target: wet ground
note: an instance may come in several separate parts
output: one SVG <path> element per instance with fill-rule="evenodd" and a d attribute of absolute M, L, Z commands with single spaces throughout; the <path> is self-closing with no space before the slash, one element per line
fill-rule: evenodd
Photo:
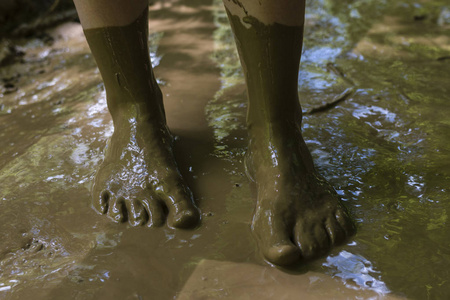
<path fill-rule="evenodd" d="M 118 225 L 95 213 L 90 205 L 90 189 L 95 171 L 102 159 L 102 152 L 112 131 L 112 123 L 107 111 L 103 85 L 78 23 L 66 23 L 38 37 L 14 41 L 24 53 L 23 57 L 0 69 L 0 212 L 0 299 L 242 299 L 341 299 L 399 297 L 414 299 L 448 299 L 450 295 L 449 189 L 450 183 L 450 6 L 447 0 L 395 1 L 356 0 L 352 1 L 308 1 L 304 48 L 299 83 L 299 92 L 304 112 L 304 135 L 320 170 L 338 191 L 358 222 L 358 234 L 345 245 L 337 248 L 325 257 L 281 271 L 265 263 L 257 249 L 250 230 L 255 194 L 252 186 L 243 173 L 242 160 L 246 145 L 245 119 L 246 103 L 244 83 L 225 13 L 219 2 L 200 0 L 180 0 L 152 6 L 150 14 L 150 39 L 153 64 L 164 94 L 169 125 L 176 136 L 176 154 L 183 174 L 193 191 L 202 212 L 202 225 L 195 230 L 177 231 L 165 227 L 154 229 Z M 334 106 L 310 114 L 315 108 L 342 99 Z"/>

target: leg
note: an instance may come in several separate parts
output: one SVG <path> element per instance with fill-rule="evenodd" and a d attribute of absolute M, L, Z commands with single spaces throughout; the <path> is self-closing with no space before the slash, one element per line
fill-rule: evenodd
<path fill-rule="evenodd" d="M 244 0 L 223 0 L 233 28 L 238 49 L 246 78 L 249 102 L 247 118 L 249 141 L 246 163 L 248 174 L 257 183 L 257 205 L 252 225 L 260 248 L 268 261 L 280 265 L 293 263 L 300 258 L 307 259 L 323 253 L 333 245 L 341 242 L 354 232 L 354 226 L 332 187 L 320 176 L 316 173 L 310 153 L 306 146 L 301 133 L 301 109 L 298 97 L 298 70 L 302 47 L 305 0 L 268 0 L 264 1 Z"/>
<path fill-rule="evenodd" d="M 192 194 L 180 175 L 172 151 L 172 139 L 166 124 L 161 91 L 156 82 L 150 62 L 148 47 L 148 0 L 74 0 L 88 43 L 95 58 L 105 85 L 108 107 L 114 123 L 114 133 L 107 147 L 104 161 L 97 172 L 93 187 L 93 206 L 99 212 L 106 215 L 116 222 L 129 221 L 132 226 L 147 224 L 152 227 L 160 225 L 165 221 L 164 212 L 168 211 L 167 222 L 174 227 L 187 227 L 197 224 L 199 217 L 197 209 L 193 203 Z"/>

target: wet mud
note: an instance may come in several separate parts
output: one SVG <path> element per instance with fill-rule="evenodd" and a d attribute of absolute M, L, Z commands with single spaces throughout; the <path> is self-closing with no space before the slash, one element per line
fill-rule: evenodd
<path fill-rule="evenodd" d="M 112 133 L 112 120 L 107 110 L 103 84 L 79 24 L 67 23 L 48 31 L 52 44 L 38 37 L 14 41 L 24 54 L 15 61 L 0 68 L 0 227 L 0 299 L 180 299 L 251 298 L 265 287 L 271 298 L 291 295 L 301 286 L 309 299 L 328 299 L 331 291 L 338 291 L 342 299 L 404 297 L 412 299 L 445 299 L 449 297 L 450 246 L 448 242 L 449 180 L 449 104 L 450 8 L 445 1 L 419 1 L 414 5 L 405 1 L 307 2 L 305 35 L 298 91 L 303 111 L 326 105 L 350 88 L 355 91 L 334 106 L 303 117 L 303 134 L 319 170 L 336 189 L 351 211 L 358 225 L 358 233 L 345 245 L 312 262 L 281 271 L 265 263 L 250 230 L 255 201 L 255 189 L 244 174 L 243 159 L 247 144 L 245 117 L 247 105 L 244 80 L 225 11 L 219 1 L 182 0 L 151 6 L 149 22 L 152 65 L 163 94 L 168 124 L 175 137 L 174 149 L 180 170 L 194 194 L 202 216 L 201 226 L 193 230 L 175 230 L 168 227 L 152 228 L 116 224 L 95 212 L 91 206 L 90 191 L 96 170 L 104 157 L 103 150 Z"/>

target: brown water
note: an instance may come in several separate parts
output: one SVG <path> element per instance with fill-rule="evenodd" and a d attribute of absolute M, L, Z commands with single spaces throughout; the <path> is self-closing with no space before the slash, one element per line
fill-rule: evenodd
<path fill-rule="evenodd" d="M 55 39 L 52 44 L 39 37 L 18 41 L 26 53 L 22 60 L 0 69 L 3 82 L 0 91 L 0 242 L 0 299 L 212 299 L 252 299 L 260 292 L 268 299 L 298 299 L 300 286 L 304 299 L 330 299 L 330 295 L 346 299 L 378 297 L 395 294 L 413 299 L 446 299 L 450 297 L 449 189 L 450 169 L 450 124 L 447 117 L 450 111 L 450 3 L 444 0 L 416 1 L 308 1 L 305 37 L 298 91 L 304 112 L 329 101 L 348 88 L 355 89 L 351 96 L 332 109 L 304 116 L 304 135 L 321 172 L 340 193 L 358 222 L 358 234 L 346 245 L 335 249 L 327 256 L 283 273 L 265 263 L 257 249 L 250 230 L 255 194 L 243 171 L 242 160 L 246 145 L 245 117 L 246 107 L 245 86 L 224 10 L 219 3 L 203 0 L 180 1 L 152 7 L 150 15 L 150 37 L 153 65 L 164 95 L 169 126 L 177 137 L 175 148 L 181 171 L 192 189 L 202 213 L 202 225 L 196 230 L 176 231 L 165 227 L 152 229 L 113 224 L 90 207 L 90 186 L 112 128 L 101 80 L 78 23 L 65 24 L 49 32 Z"/>

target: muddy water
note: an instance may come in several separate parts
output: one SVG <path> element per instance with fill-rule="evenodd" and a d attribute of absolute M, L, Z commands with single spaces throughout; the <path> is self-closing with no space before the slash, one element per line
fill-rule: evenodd
<path fill-rule="evenodd" d="M 166 2 L 165 7 L 153 6 L 150 13 L 150 43 L 155 73 L 164 94 L 169 125 L 176 136 L 176 153 L 181 171 L 192 189 L 202 213 L 202 225 L 195 230 L 177 231 L 164 227 L 155 229 L 137 228 L 112 223 L 92 210 L 89 191 L 95 171 L 103 156 L 103 149 L 112 130 L 100 77 L 78 24 L 65 24 L 49 32 L 55 40 L 52 45 L 38 38 L 19 41 L 26 54 L 22 61 L 0 69 L 1 77 L 13 86 L 3 84 L 1 91 L 0 134 L 0 299 L 217 299 L 251 299 L 262 290 L 265 297 L 294 299 L 303 292 L 303 299 L 330 299 L 329 295 L 352 299 L 398 295 L 413 299 L 447 299 L 450 295 L 450 246 L 448 240 L 450 203 L 448 196 L 450 169 L 449 123 L 450 7 L 446 1 L 311 1 L 307 5 L 304 50 L 299 82 L 299 94 L 304 112 L 333 100 L 349 87 L 355 92 L 332 109 L 304 116 L 304 135 L 321 172 L 336 188 L 353 213 L 358 225 L 358 234 L 346 245 L 335 249 L 327 256 L 284 273 L 264 263 L 251 235 L 250 226 L 255 194 L 243 173 L 242 160 L 246 145 L 245 120 L 246 103 L 244 83 L 224 10 L 219 4 L 201 0 Z"/>

